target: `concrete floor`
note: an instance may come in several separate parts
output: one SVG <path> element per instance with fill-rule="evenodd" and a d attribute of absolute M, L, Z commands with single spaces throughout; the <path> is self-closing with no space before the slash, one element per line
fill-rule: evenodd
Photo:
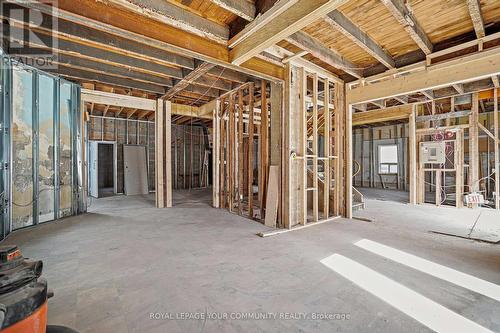
<path fill-rule="evenodd" d="M 376 255 L 352 244 L 362 239 L 369 239 L 500 285 L 500 253 L 498 245 L 484 243 L 430 233 L 423 228 L 411 227 L 414 216 L 410 214 L 397 221 L 375 207 L 369 213 L 378 216 L 373 223 L 343 219 L 302 230 L 267 238 L 260 238 L 254 235 L 268 229 L 260 224 L 210 207 L 207 203 L 208 191 L 176 193 L 177 206 L 173 208 L 160 210 L 152 207 L 153 197 L 112 197 L 94 201 L 89 213 L 13 233 L 6 242 L 20 245 L 25 255 L 44 260 L 44 276 L 56 293 L 49 303 L 49 323 L 69 325 L 83 332 L 115 333 L 138 332 L 412 332 L 431 332 L 427 327 L 359 287 L 320 263 L 322 259 L 337 252 L 388 277 L 453 311 L 493 331 L 500 331 L 500 302 Z M 234 313 L 238 312 L 307 313 L 309 319 L 253 320 L 198 320 L 150 319 L 151 313 L 177 313 L 181 312 Z M 349 314 L 349 320 L 310 320 L 312 312 Z"/>

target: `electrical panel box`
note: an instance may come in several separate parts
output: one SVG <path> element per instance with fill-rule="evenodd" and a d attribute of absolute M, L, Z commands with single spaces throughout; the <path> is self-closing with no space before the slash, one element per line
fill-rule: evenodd
<path fill-rule="evenodd" d="M 446 159 L 445 156 L 445 142 L 422 142 L 420 152 L 420 159 L 422 163 L 437 164 L 444 164 Z"/>

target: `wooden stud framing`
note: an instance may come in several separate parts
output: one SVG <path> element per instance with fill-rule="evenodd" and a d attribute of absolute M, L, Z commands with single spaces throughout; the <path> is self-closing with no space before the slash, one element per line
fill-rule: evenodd
<path fill-rule="evenodd" d="M 416 130 L 416 105 L 414 105 L 411 113 L 409 119 L 409 176 L 409 198 L 410 204 L 417 204 L 417 153 Z"/>
<path fill-rule="evenodd" d="M 478 139 L 479 131 L 478 125 L 479 115 L 479 104 L 478 93 L 474 93 L 472 103 L 472 112 L 469 118 L 469 185 L 469 192 L 471 193 L 479 191 L 479 137 Z"/>
<path fill-rule="evenodd" d="M 251 83 L 248 88 L 249 96 L 249 131 L 248 129 L 249 137 L 248 142 L 249 146 L 248 151 L 248 187 L 248 215 L 250 219 L 253 219 L 253 201 L 254 197 L 253 192 L 253 187 L 254 167 L 253 169 L 254 161 L 254 100 L 254 85 L 255 84 Z"/>
<path fill-rule="evenodd" d="M 155 172 L 156 178 L 156 207 L 161 208 L 172 207 L 172 181 L 171 158 L 171 103 L 162 99 L 158 99 L 155 122 L 156 131 L 155 136 L 155 164 L 156 168 Z"/>
<path fill-rule="evenodd" d="M 495 206 L 497 210 L 500 210 L 500 144 L 497 142 L 495 145 L 494 153 L 495 157 Z M 494 104 L 494 134 L 497 140 L 500 140 L 500 134 L 499 130 L 500 125 L 499 122 L 500 120 L 498 102 L 499 104 L 498 90 L 494 88 L 494 99 L 493 97 Z"/>
<path fill-rule="evenodd" d="M 331 117 L 331 113 L 328 108 L 323 107 L 324 117 L 324 127 L 323 131 L 324 135 L 324 150 L 323 154 L 324 160 L 323 159 L 324 167 L 324 175 L 323 198 L 323 218 L 328 219 L 330 215 L 330 200 L 331 178 L 331 162 L 330 164 L 332 154 L 331 143 L 330 138 L 332 121 Z M 324 84 L 324 88 L 323 105 L 329 105 L 330 101 L 330 82 L 328 78 L 325 78 L 323 82 Z"/>

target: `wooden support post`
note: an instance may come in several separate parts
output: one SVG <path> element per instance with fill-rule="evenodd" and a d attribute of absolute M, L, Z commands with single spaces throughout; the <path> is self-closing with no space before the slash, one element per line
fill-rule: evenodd
<path fill-rule="evenodd" d="M 235 112 L 234 95 L 230 93 L 229 97 L 228 124 L 229 141 L 228 139 L 228 174 L 228 197 L 229 211 L 232 212 L 234 207 L 234 192 L 234 178 L 235 174 L 234 170 L 235 164 L 235 151 L 234 147 L 235 143 Z"/>
<path fill-rule="evenodd" d="M 213 207 L 220 208 L 220 170 L 221 154 L 220 156 L 221 137 L 220 133 L 221 129 L 220 106 L 221 105 L 219 100 L 217 100 L 213 114 L 213 144 L 212 169 L 213 175 L 212 179 L 213 193 Z"/>
<path fill-rule="evenodd" d="M 172 103 L 169 101 L 165 101 L 165 143 L 164 141 L 165 148 L 165 198 L 165 207 L 172 207 L 173 202 L 172 193 L 172 170 L 171 147 L 171 131 L 172 127 L 171 122 L 171 109 Z"/>
<path fill-rule="evenodd" d="M 344 105 L 349 105 L 343 103 L 344 96 L 343 92 L 344 86 L 336 82 L 335 85 L 335 94 L 334 98 L 335 114 L 334 128 L 335 132 L 334 149 L 334 156 L 337 157 L 333 160 L 334 164 L 334 179 L 335 183 L 334 200 L 334 215 L 338 216 L 345 212 L 345 203 L 343 199 L 344 198 L 345 186 L 343 171 L 343 161 L 345 148 L 345 143 L 343 139 L 344 127 L 344 116 L 346 112 Z"/>
<path fill-rule="evenodd" d="M 157 102 L 157 107 L 155 120 L 156 130 L 155 138 L 156 142 L 155 148 L 156 184 L 156 207 L 159 208 L 172 207 L 172 181 L 171 158 L 171 103 L 160 98 Z"/>
<path fill-rule="evenodd" d="M 417 157 L 416 128 L 416 105 L 413 105 L 413 109 L 410 115 L 409 120 L 409 198 L 410 204 L 417 205 Z"/>
<path fill-rule="evenodd" d="M 494 151 L 495 159 L 495 206 L 497 210 L 500 210 L 500 145 L 496 142 Z M 494 134 L 495 138 L 500 140 L 500 136 L 499 129 L 500 125 L 499 122 L 500 120 L 498 102 L 499 104 L 498 93 L 498 89 L 494 89 L 494 99 L 493 97 L 494 103 Z"/>
<path fill-rule="evenodd" d="M 276 170 L 278 177 L 278 196 L 279 200 L 277 221 L 279 226 L 283 227 L 282 222 L 282 217 L 283 209 L 281 197 L 282 197 L 282 177 L 281 162 L 282 146 L 281 142 L 282 138 L 281 118 L 283 113 L 282 110 L 282 100 L 283 96 L 282 85 L 278 83 L 270 82 L 270 106 L 271 110 L 270 133 L 270 166 L 277 166 Z M 270 172 L 268 177 L 270 178 Z M 268 183 L 271 183 L 270 179 Z"/>
<path fill-rule="evenodd" d="M 442 171 L 440 170 L 436 170 L 436 174 L 435 191 L 436 191 L 435 194 L 436 206 L 440 206 L 441 204 L 442 198 L 441 194 L 442 186 Z"/>
<path fill-rule="evenodd" d="M 455 184 L 456 182 L 456 207 L 459 208 L 463 207 L 463 196 L 464 176 L 463 178 L 464 170 L 464 151 L 463 147 L 464 145 L 464 141 L 463 128 L 456 132 L 456 136 L 455 145 L 456 143 L 455 152 L 455 159 L 454 161 L 456 173 Z"/>
<path fill-rule="evenodd" d="M 318 107 L 318 77 L 316 73 L 313 76 L 313 93 L 312 97 L 313 101 L 312 129 L 312 154 L 313 168 L 312 172 L 313 180 L 312 185 L 313 189 L 312 193 L 313 201 L 313 221 L 315 222 L 319 221 L 319 213 L 318 209 L 319 205 L 318 172 Z M 324 106 L 328 108 L 328 104 Z"/>
<path fill-rule="evenodd" d="M 253 187 L 254 165 L 254 83 L 250 83 L 248 91 L 249 91 L 249 132 L 249 137 L 248 162 L 248 210 L 249 218 L 253 219 Z"/>
<path fill-rule="evenodd" d="M 156 178 L 156 208 L 164 208 L 164 189 L 165 183 L 163 169 L 164 171 L 164 144 L 163 140 L 164 136 L 164 100 L 158 98 L 156 111 L 155 124 L 156 129 L 155 138 L 156 142 L 155 147 L 155 164 L 156 168 L 155 172 Z"/>
<path fill-rule="evenodd" d="M 479 141 L 478 137 L 479 133 L 478 123 L 479 117 L 479 104 L 478 93 L 473 93 L 472 106 L 472 112 L 469 117 L 469 173 L 470 177 L 469 188 L 469 192 L 479 192 Z M 477 205 L 472 206 L 477 208 Z"/>
<path fill-rule="evenodd" d="M 352 204 L 353 197 L 352 180 L 352 169 L 353 151 L 352 142 L 353 144 L 352 125 L 352 119 L 353 109 L 352 105 L 349 105 L 347 110 L 346 129 L 347 132 L 346 135 L 347 140 L 346 145 L 346 171 L 345 169 L 346 177 L 346 195 L 345 199 L 346 203 L 346 217 L 351 219 L 353 215 Z"/>
<path fill-rule="evenodd" d="M 226 208 L 226 193 L 227 195 L 226 186 L 226 176 L 227 178 L 226 169 L 226 127 L 225 100 L 221 98 L 220 104 L 221 114 L 220 137 L 220 180 L 220 202 L 221 208 Z"/>
<path fill-rule="evenodd" d="M 261 178 L 261 183 L 259 189 L 260 194 L 261 192 L 261 219 L 265 218 L 266 199 L 267 187 L 268 176 L 269 156 L 269 141 L 268 143 L 269 123 L 268 107 L 267 96 L 267 83 L 264 79 L 261 82 L 261 123 L 260 138 L 261 150 L 260 148 L 261 156 L 260 160 Z"/>
<path fill-rule="evenodd" d="M 243 116 L 244 107 L 243 100 L 243 89 L 238 90 L 238 214 L 242 215 L 243 206 L 242 208 L 243 190 L 244 175 L 243 168 L 244 170 L 243 141 L 243 129 L 244 131 Z"/>
<path fill-rule="evenodd" d="M 323 107 L 324 117 L 324 160 L 324 175 L 323 198 L 323 218 L 328 220 L 330 208 L 330 192 L 331 182 L 330 177 L 331 173 L 330 166 L 331 165 L 330 160 L 333 154 L 331 148 L 330 138 L 331 130 L 331 111 L 329 106 L 330 102 L 330 86 L 329 79 L 325 78 L 324 81 L 324 98 L 323 102 L 324 108 Z"/>
<path fill-rule="evenodd" d="M 307 89 L 307 74 L 304 68 L 300 66 L 299 71 L 299 79 L 300 81 L 299 85 L 300 89 L 299 93 L 300 101 L 299 106 L 300 110 L 299 127 L 300 142 L 299 147 L 300 149 L 299 154 L 302 159 L 301 162 L 301 167 L 299 168 L 300 190 L 299 201 L 300 199 L 299 210 L 299 216 L 298 221 L 301 225 L 305 225 L 307 222 L 308 209 L 307 190 L 307 179 L 308 181 L 307 172 L 308 174 L 307 165 L 307 109 L 306 103 Z"/>

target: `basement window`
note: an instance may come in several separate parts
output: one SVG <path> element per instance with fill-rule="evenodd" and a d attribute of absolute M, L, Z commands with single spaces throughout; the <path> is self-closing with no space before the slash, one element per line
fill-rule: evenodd
<path fill-rule="evenodd" d="M 397 145 L 379 145 L 379 174 L 398 174 L 398 149 Z"/>

